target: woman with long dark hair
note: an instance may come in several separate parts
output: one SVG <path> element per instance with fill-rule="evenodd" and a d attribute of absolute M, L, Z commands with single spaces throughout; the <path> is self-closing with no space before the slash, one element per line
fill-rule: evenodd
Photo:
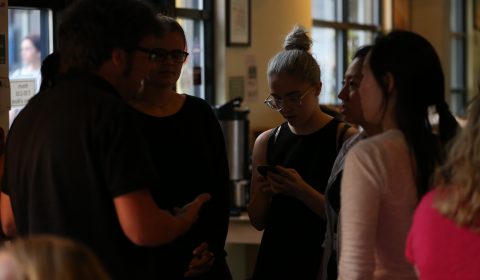
<path fill-rule="evenodd" d="M 414 269 L 407 261 L 404 255 L 406 237 L 411 224 L 413 212 L 419 200 L 429 189 L 431 176 L 442 155 L 442 145 L 454 134 L 457 124 L 453 119 L 444 100 L 444 77 L 439 58 L 432 45 L 424 38 L 417 34 L 406 31 L 394 31 L 377 39 L 363 66 L 363 77 L 360 88 L 364 118 L 367 123 L 380 125 L 382 133 L 360 142 L 351 149 L 347 156 L 341 187 L 340 234 L 341 249 L 339 271 L 339 279 L 416 279 Z M 439 135 L 434 135 L 428 117 L 428 110 L 433 106 L 440 115 Z"/>

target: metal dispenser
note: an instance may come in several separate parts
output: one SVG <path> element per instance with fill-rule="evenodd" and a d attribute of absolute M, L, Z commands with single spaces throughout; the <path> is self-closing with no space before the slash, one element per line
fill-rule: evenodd
<path fill-rule="evenodd" d="M 249 199 L 249 182 L 250 176 L 249 165 L 250 161 L 249 156 L 249 122 L 248 117 L 249 109 L 240 107 L 244 98 L 238 97 L 220 106 L 215 107 L 215 111 L 223 131 L 225 139 L 228 157 L 230 174 L 232 206 L 232 214 L 234 215 L 246 210 L 247 203 Z"/>

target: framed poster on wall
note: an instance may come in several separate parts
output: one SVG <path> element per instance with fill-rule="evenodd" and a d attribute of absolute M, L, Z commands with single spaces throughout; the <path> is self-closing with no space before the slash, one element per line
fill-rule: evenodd
<path fill-rule="evenodd" d="M 227 46 L 250 46 L 251 34 L 250 35 L 251 29 L 250 23 L 251 21 L 251 0 L 227 0 L 226 5 L 227 39 Z"/>

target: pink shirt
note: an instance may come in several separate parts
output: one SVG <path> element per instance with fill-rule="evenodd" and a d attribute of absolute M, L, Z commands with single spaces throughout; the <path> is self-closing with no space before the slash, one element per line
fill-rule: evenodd
<path fill-rule="evenodd" d="M 425 196 L 416 210 L 412 226 L 407 240 L 406 255 L 408 260 L 415 265 L 421 279 L 426 280 L 459 279 L 463 280 L 476 279 L 480 279 L 480 234 L 459 226 L 455 224 L 452 220 L 442 215 L 432 206 L 435 193 L 434 190 Z"/>

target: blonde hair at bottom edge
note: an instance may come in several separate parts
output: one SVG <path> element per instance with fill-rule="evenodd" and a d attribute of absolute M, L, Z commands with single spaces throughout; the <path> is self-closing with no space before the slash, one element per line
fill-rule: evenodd
<path fill-rule="evenodd" d="M 477 94 L 470 107 L 466 125 L 457 134 L 450 144 L 445 163 L 438 168 L 436 172 L 435 183 L 440 187 L 434 203 L 439 212 L 451 219 L 458 225 L 469 228 L 476 232 L 480 232 L 480 129 L 480 95 Z"/>
<path fill-rule="evenodd" d="M 110 279 L 100 262 L 90 249 L 84 245 L 72 240 L 60 237 L 49 235 L 38 235 L 15 239 L 14 241 L 5 243 L 5 245 L 0 251 L 0 280 L 63 280 L 67 279 L 72 280 L 108 280 Z"/>

